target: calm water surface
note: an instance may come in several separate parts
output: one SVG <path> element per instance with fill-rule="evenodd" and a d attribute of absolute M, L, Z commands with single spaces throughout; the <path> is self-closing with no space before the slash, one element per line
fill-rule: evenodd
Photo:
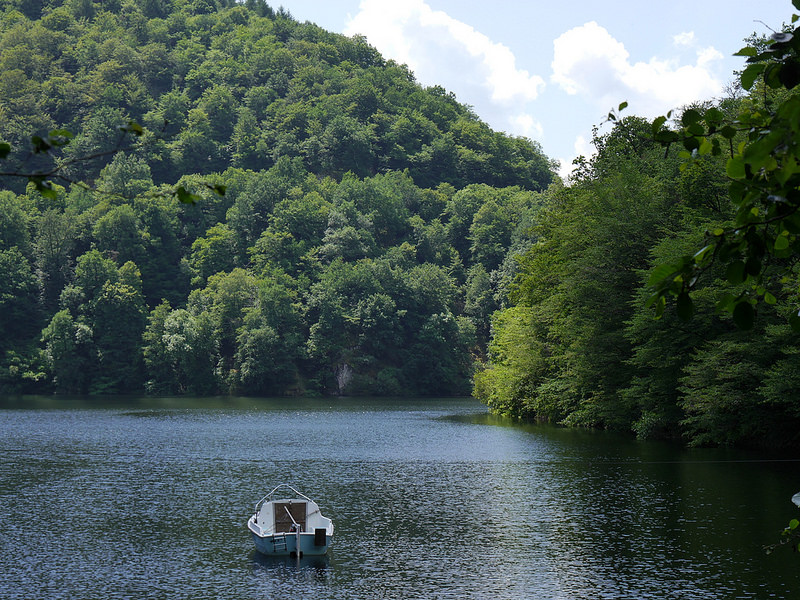
<path fill-rule="evenodd" d="M 475 400 L 395 400 L 137 399 L 81 402 L 39 398 L 0 403 L 0 598 L 339 599 L 415 598 L 424 599 L 748 599 L 800 597 L 800 556 L 784 550 L 766 557 L 762 549 L 797 512 L 788 499 L 800 489 L 800 463 L 788 455 L 775 459 L 718 450 L 683 450 L 606 434 L 517 425 L 490 417 Z M 333 549 L 324 559 L 268 559 L 255 553 L 245 525 L 256 501 L 281 482 L 289 482 L 315 499 L 337 526 Z"/>

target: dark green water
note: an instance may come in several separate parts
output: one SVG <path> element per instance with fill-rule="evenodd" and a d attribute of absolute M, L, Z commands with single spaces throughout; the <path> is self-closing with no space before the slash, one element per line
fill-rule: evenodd
<path fill-rule="evenodd" d="M 767 557 L 762 550 L 798 511 L 788 499 L 800 489 L 800 461 L 715 450 L 683 450 L 664 445 L 640 443 L 610 434 L 514 425 L 492 417 L 474 400 L 402 400 L 131 399 L 114 401 L 42 398 L 0 403 L 0 598 L 353 599 L 393 598 L 480 599 L 747 599 L 800 597 L 800 556 L 785 550 Z M 266 559 L 255 554 L 245 524 L 257 499 L 283 481 L 313 497 L 337 526 L 330 556 L 320 560 Z"/>

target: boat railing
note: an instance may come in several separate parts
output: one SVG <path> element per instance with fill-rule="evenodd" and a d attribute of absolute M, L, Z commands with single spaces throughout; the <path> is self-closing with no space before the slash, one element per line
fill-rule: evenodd
<path fill-rule="evenodd" d="M 255 504 L 255 511 L 258 512 L 261 505 L 265 502 L 269 500 L 271 496 L 281 489 L 285 488 L 290 490 L 300 497 L 310 502 L 314 502 L 310 498 L 300 492 L 288 484 L 280 484 L 277 486 Z"/>

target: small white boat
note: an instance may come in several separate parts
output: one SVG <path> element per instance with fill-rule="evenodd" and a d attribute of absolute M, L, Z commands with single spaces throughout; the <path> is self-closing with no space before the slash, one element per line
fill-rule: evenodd
<path fill-rule="evenodd" d="M 326 553 L 331 543 L 334 529 L 331 519 L 323 516 L 317 503 L 287 484 L 280 484 L 255 505 L 255 513 L 248 521 L 247 525 L 253 537 L 256 549 L 263 554 L 270 556 L 291 556 L 300 558 L 305 555 L 322 555 Z"/>

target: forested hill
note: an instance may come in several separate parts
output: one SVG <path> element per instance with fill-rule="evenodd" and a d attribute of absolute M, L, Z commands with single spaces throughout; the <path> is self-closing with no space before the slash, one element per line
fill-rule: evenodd
<path fill-rule="evenodd" d="M 259 1 L 201 0 L 0 0 L 0 140 L 12 148 L 0 165 L 5 173 L 49 168 L 46 156 L 30 154 L 30 137 L 61 129 L 75 135 L 54 157 L 70 181 L 46 199 L 24 178 L 0 178 L 0 392 L 211 394 L 468 394 L 475 359 L 483 355 L 489 334 L 489 315 L 504 303 L 516 256 L 531 244 L 529 231 L 545 190 L 555 179 L 551 164 L 536 143 L 491 131 L 473 112 L 440 87 L 422 88 L 406 68 L 384 59 L 362 39 L 332 34 Z M 119 140 L 118 127 L 133 121 L 146 127 L 133 146 Z M 178 183 L 200 197 L 195 204 L 181 204 L 171 192 Z M 227 190 L 222 197 L 209 190 L 208 184 Z"/>
<path fill-rule="evenodd" d="M 552 180 L 551 165 L 535 143 L 491 131 L 475 114 L 440 87 L 421 88 L 406 67 L 384 59 L 365 40 L 329 33 L 312 24 L 295 22 L 290 15 L 257 0 L 241 4 L 228 0 L 42 1 L 2 0 L 2 139 L 23 151 L 31 134 L 62 128 L 82 135 L 65 153 L 71 158 L 107 149 L 114 141 L 109 131 L 131 119 L 162 135 L 142 154 L 154 183 L 174 182 L 177 174 L 221 172 L 231 167 L 261 171 L 274 165 L 280 157 L 301 158 L 304 169 L 317 175 L 339 178 L 348 171 L 363 177 L 407 168 L 416 185 L 427 188 L 448 182 L 457 188 L 473 183 L 541 190 Z M 76 165 L 76 175 L 93 181 L 102 163 Z"/>

